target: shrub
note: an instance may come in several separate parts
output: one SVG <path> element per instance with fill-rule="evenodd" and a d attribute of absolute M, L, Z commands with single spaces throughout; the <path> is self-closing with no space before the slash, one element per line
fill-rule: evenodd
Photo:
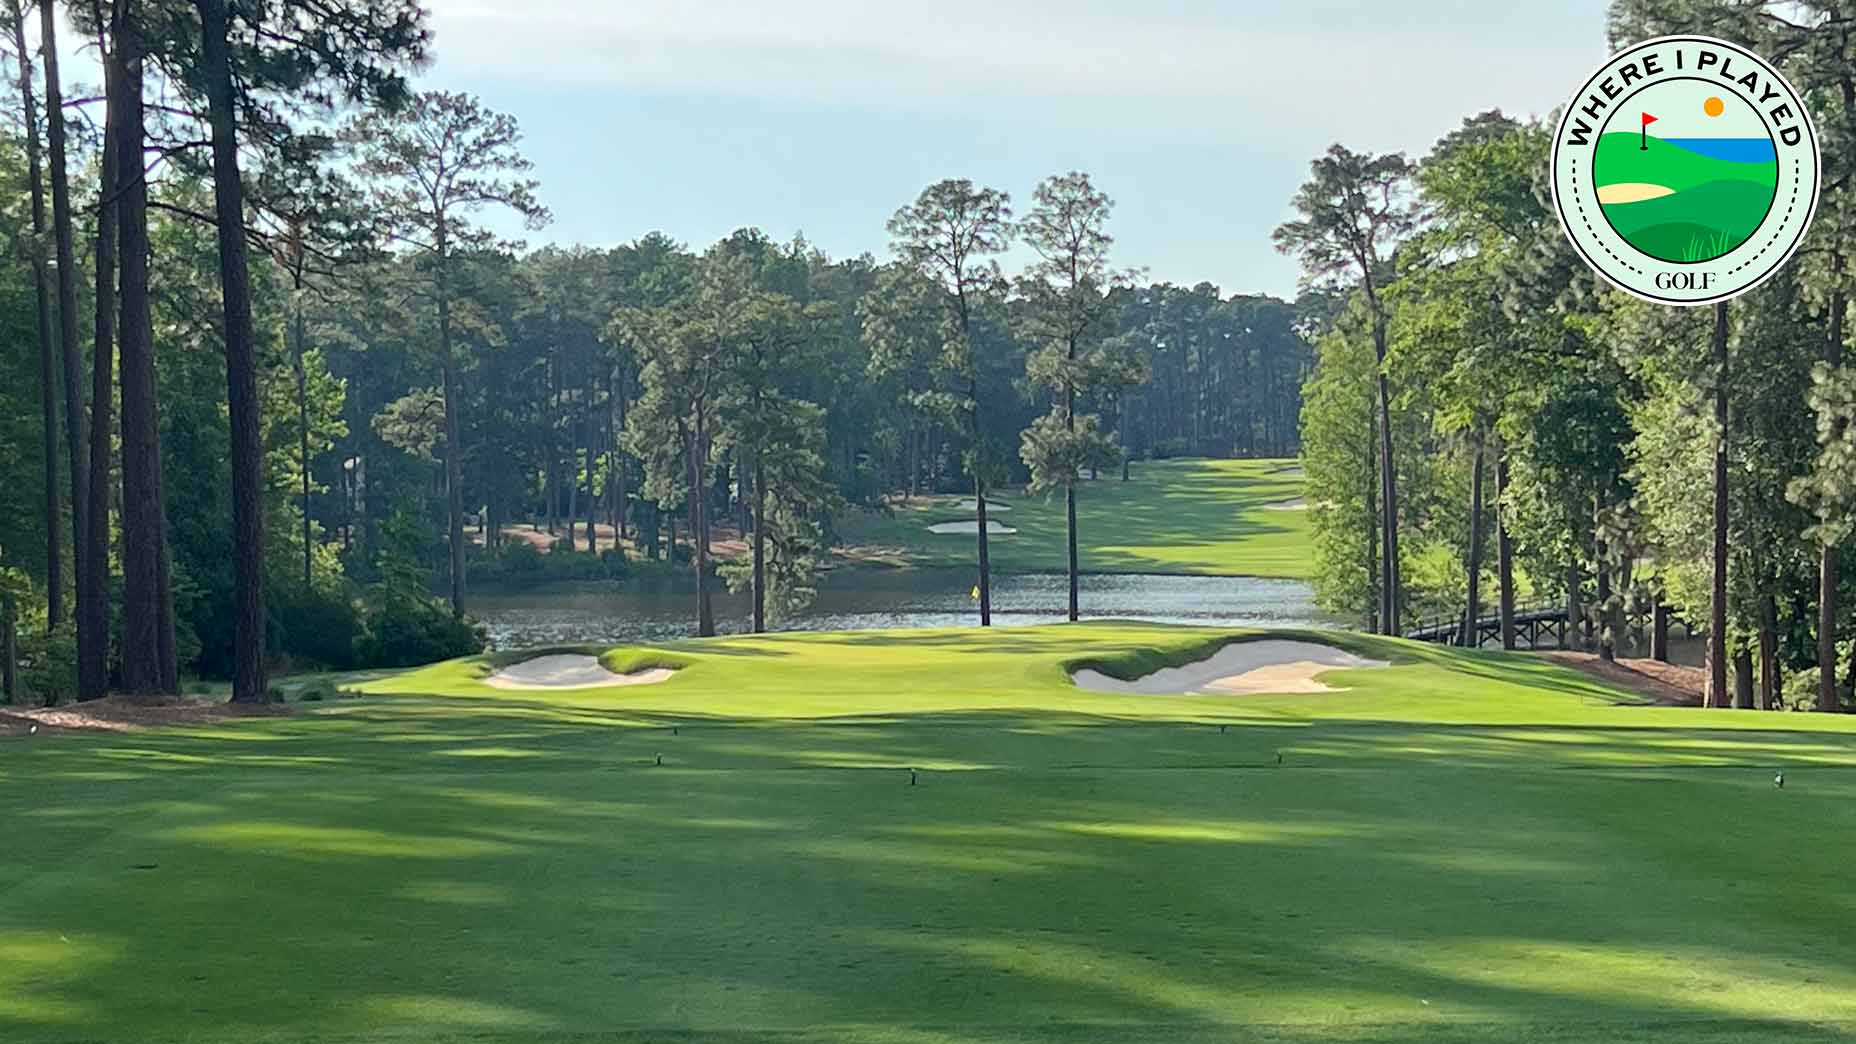
<path fill-rule="evenodd" d="M 1794 711 L 1815 711 L 1818 694 L 1819 667 L 1813 665 L 1793 670 L 1783 675 L 1780 691 L 1780 704 L 1782 709 Z M 1838 689 L 1838 701 L 1840 709 L 1847 711 L 1851 709 L 1851 692 L 1839 684 Z"/>
<path fill-rule="evenodd" d="M 473 581 L 482 586 L 521 588 L 556 582 L 617 580 L 629 573 L 629 564 L 622 549 L 604 548 L 598 553 L 567 550 L 564 541 L 556 541 L 546 553 L 529 541 L 512 539 L 498 552 L 476 554 L 469 568 Z"/>
<path fill-rule="evenodd" d="M 37 695 L 49 706 L 75 699 L 77 692 L 77 654 L 74 625 L 67 622 L 47 632 L 43 629 L 20 635 L 18 647 L 19 657 L 19 679 L 24 690 Z"/>
<path fill-rule="evenodd" d="M 356 645 L 359 665 L 367 667 L 393 667 L 414 666 L 482 652 L 488 643 L 483 627 L 467 617 L 459 620 L 444 601 L 416 592 L 396 590 L 383 583 L 370 591 L 364 631 Z"/>
<path fill-rule="evenodd" d="M 269 643 L 272 654 L 315 666 L 336 669 L 349 669 L 355 666 L 356 643 L 363 630 L 362 615 L 345 585 L 328 590 L 293 584 L 273 588 L 267 600 L 269 623 Z"/>
<path fill-rule="evenodd" d="M 1191 456 L 1191 449 L 1189 441 L 1184 438 L 1169 438 L 1156 441 L 1152 449 L 1152 460 L 1164 460 Z"/>

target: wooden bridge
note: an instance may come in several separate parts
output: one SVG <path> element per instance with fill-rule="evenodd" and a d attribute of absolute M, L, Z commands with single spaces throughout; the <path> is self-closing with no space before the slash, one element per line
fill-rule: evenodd
<path fill-rule="evenodd" d="M 1546 603 L 1536 603 L 1516 607 L 1512 616 L 1517 644 L 1532 647 L 1564 644 L 1567 638 L 1567 618 L 1565 606 Z M 1463 615 L 1449 617 L 1439 616 L 1420 621 L 1418 626 L 1406 629 L 1403 636 L 1415 640 L 1439 644 L 1458 645 L 1463 627 Z M 1474 644 L 1479 647 L 1491 643 L 1499 645 L 1501 636 L 1501 618 L 1499 614 L 1480 617 L 1475 624 Z"/>
<path fill-rule="evenodd" d="M 1562 604 L 1539 602 L 1516 607 L 1513 617 L 1516 643 L 1519 647 L 1536 648 L 1546 645 L 1564 648 L 1581 647 L 1581 636 L 1568 635 L 1566 607 Z M 1405 630 L 1403 637 L 1436 644 L 1458 645 L 1463 623 L 1463 617 L 1438 615 L 1421 620 L 1417 626 Z M 1499 614 L 1480 617 L 1477 621 L 1474 633 L 1474 646 L 1500 645 L 1501 623 Z M 1620 642 L 1628 642 L 1633 631 L 1641 639 L 1658 621 L 1653 611 L 1628 614 L 1624 635 L 1620 637 Z M 1665 606 L 1660 611 L 1661 631 L 1666 637 L 1669 627 L 1680 626 L 1687 637 L 1693 637 L 1696 631 L 1684 617 Z"/>

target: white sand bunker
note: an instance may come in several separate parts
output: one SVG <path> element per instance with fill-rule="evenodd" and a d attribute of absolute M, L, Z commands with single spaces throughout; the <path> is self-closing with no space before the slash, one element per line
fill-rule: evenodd
<path fill-rule="evenodd" d="M 1210 658 L 1180 667 L 1162 669 L 1131 681 L 1123 681 L 1089 669 L 1074 672 L 1071 679 L 1080 687 L 1095 691 L 1126 694 L 1191 694 L 1311 693 L 1341 691 L 1317 681 L 1315 675 L 1337 668 L 1372 668 L 1388 666 L 1388 661 L 1367 659 L 1328 645 L 1302 641 L 1273 639 L 1227 644 Z"/>
<path fill-rule="evenodd" d="M 1008 512 L 1012 510 L 1011 506 L 992 500 L 987 500 L 987 508 L 989 512 Z M 958 507 L 963 510 L 977 510 L 978 502 L 973 498 L 968 498 L 958 502 Z"/>
<path fill-rule="evenodd" d="M 667 668 L 651 668 L 627 674 L 619 674 L 606 670 L 594 656 L 571 654 L 550 654 L 506 667 L 483 679 L 486 685 L 503 689 L 574 689 L 624 685 L 654 684 L 668 680 L 675 672 Z"/>
<path fill-rule="evenodd" d="M 976 534 L 978 530 L 978 520 L 962 520 L 934 524 L 926 527 L 929 532 L 937 534 Z M 1017 533 L 1016 529 L 989 519 L 987 525 L 987 533 L 1010 535 Z"/>

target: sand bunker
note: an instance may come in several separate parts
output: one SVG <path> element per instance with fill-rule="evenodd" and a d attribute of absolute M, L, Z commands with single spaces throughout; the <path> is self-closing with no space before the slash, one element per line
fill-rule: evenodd
<path fill-rule="evenodd" d="M 938 523 L 926 527 L 929 532 L 937 534 L 976 534 L 978 530 L 977 520 L 958 521 Z M 1015 534 L 1017 530 L 989 518 L 986 531 L 990 534 L 1001 534 L 1006 535 Z"/>
<path fill-rule="evenodd" d="M 987 501 L 988 512 L 1008 512 L 1012 510 L 1011 506 L 995 501 Z M 958 502 L 958 507 L 963 510 L 976 511 L 978 506 L 977 500 L 969 498 Z"/>
<path fill-rule="evenodd" d="M 1308 693 L 1341 691 L 1317 681 L 1315 675 L 1337 668 L 1368 668 L 1388 666 L 1388 662 L 1363 658 L 1334 647 L 1311 642 L 1273 639 L 1228 644 L 1208 659 L 1181 667 L 1165 668 L 1128 682 L 1088 669 L 1075 672 L 1071 679 L 1080 687 L 1095 691 L 1125 694 L 1182 694 Z"/>
<path fill-rule="evenodd" d="M 573 689 L 625 685 L 653 684 L 668 680 L 675 672 L 667 668 L 651 668 L 627 674 L 613 673 L 602 666 L 595 656 L 553 653 L 503 668 L 484 679 L 484 684 L 501 689 Z"/>
<path fill-rule="evenodd" d="M 1673 194 L 1674 190 L 1665 186 L 1649 183 L 1615 183 L 1598 187 L 1597 194 L 1598 202 L 1606 205 L 1636 202 L 1659 198 Z"/>

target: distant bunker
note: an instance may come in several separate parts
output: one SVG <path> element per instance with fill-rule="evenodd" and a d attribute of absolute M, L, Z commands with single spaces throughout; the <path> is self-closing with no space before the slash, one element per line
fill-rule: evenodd
<path fill-rule="evenodd" d="M 976 519 L 952 521 L 933 524 L 926 527 L 931 534 L 978 534 L 978 523 Z M 1015 535 L 1019 530 L 990 519 L 987 524 L 987 533 L 993 535 Z"/>
<path fill-rule="evenodd" d="M 549 654 L 504 667 L 484 678 L 484 684 L 495 688 L 511 690 L 553 690 L 580 689 L 662 683 L 675 673 L 673 669 L 658 667 L 622 674 L 607 670 L 595 656 L 576 654 Z"/>
<path fill-rule="evenodd" d="M 1317 681 L 1317 675 L 1338 668 L 1377 668 L 1389 666 L 1389 661 L 1367 659 L 1332 646 L 1306 641 L 1270 639 L 1229 643 L 1208 658 L 1184 666 L 1164 668 L 1125 682 L 1089 668 L 1072 673 L 1072 681 L 1081 688 L 1104 693 L 1161 695 L 1172 694 L 1235 695 L 1266 693 L 1315 693 L 1344 691 Z"/>

